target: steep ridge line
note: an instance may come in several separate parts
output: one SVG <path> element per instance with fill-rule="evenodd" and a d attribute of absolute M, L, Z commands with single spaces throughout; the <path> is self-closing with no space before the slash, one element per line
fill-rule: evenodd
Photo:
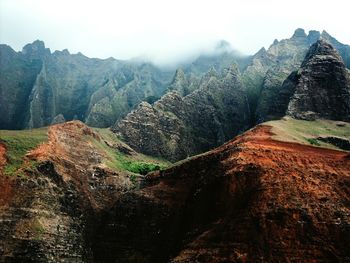
<path fill-rule="evenodd" d="M 154 218 L 163 215 L 167 210 L 172 227 L 168 230 L 168 223 L 164 228 L 159 222 L 159 233 L 166 233 L 154 240 L 170 240 L 174 243 L 162 247 L 170 256 L 170 262 L 254 262 L 319 261 L 346 261 L 350 259 L 347 253 L 349 238 L 346 226 L 350 226 L 350 199 L 349 195 L 350 175 L 350 154 L 346 152 L 274 140 L 270 126 L 260 125 L 233 140 L 214 150 L 186 161 L 167 170 L 149 174 L 146 186 L 135 193 L 132 198 L 140 201 L 132 204 L 121 201 L 114 207 L 115 211 L 121 208 L 126 210 L 128 220 L 133 217 L 135 209 L 153 209 L 153 214 L 143 217 L 142 222 L 154 222 Z M 145 238 L 141 233 L 129 232 L 129 240 Z M 151 203 L 150 207 L 140 207 L 141 200 L 146 200 Z M 133 251 L 137 252 L 151 245 L 141 243 L 141 249 L 135 246 Z M 132 221 L 132 228 L 142 229 L 138 222 Z M 117 246 L 126 241 L 113 239 Z M 116 253 L 124 254 L 123 249 L 116 248 Z M 121 215 L 117 220 L 124 222 L 125 217 Z M 155 204 L 160 207 L 155 210 Z M 158 249 L 151 247 L 157 253 Z"/>

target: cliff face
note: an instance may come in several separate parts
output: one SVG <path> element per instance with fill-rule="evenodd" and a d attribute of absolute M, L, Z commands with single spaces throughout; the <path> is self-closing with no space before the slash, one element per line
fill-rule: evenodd
<path fill-rule="evenodd" d="M 29 104 L 28 100 L 33 86 L 42 66 L 42 61 L 39 59 L 35 59 L 29 60 L 25 57 L 17 53 L 8 46 L 4 45 L 0 45 L 0 64 L 1 68 L 0 81 L 0 110 L 2 114 L 0 116 L 0 129 L 8 129 L 10 128 L 19 129 L 23 127 L 25 122 L 27 110 Z"/>
<path fill-rule="evenodd" d="M 159 100 L 153 106 L 147 103 L 143 103 L 134 111 L 127 115 L 127 117 L 118 123 L 113 130 L 121 135 L 130 146 L 139 151 L 154 156 L 161 156 L 173 160 L 179 160 L 191 155 L 202 152 L 219 145 L 233 136 L 247 128 L 249 124 L 249 109 L 244 89 L 241 83 L 238 68 L 233 67 L 223 72 L 221 76 L 212 70 L 204 76 L 199 87 L 194 92 L 182 98 L 177 91 L 168 93 Z"/>
<path fill-rule="evenodd" d="M 305 145 L 310 122 L 293 120 L 291 124 L 288 119 L 257 127 L 216 149 L 178 164 L 168 169 L 151 173 L 144 178 L 107 166 L 116 157 L 120 158 L 121 150 L 134 158 L 138 154 L 120 142 L 111 140 L 113 134 L 91 129 L 77 121 L 53 126 L 48 128 L 48 140 L 24 155 L 23 164 L 17 171 L 10 174 L 8 164 L 14 166 L 10 139 L 1 133 L 0 152 L 0 262 L 188 262 L 297 261 L 349 261 L 348 246 L 350 241 L 347 227 L 350 223 L 349 175 L 350 159 L 348 152 Z M 325 121 L 313 123 L 313 137 L 318 132 L 349 136 L 349 123 Z M 32 130 L 25 133 L 35 135 L 44 130 Z M 15 136 L 12 131 L 4 133 L 11 137 Z M 302 140 L 304 144 L 295 143 L 296 138 Z M 22 138 L 16 136 L 16 144 Z"/>
<path fill-rule="evenodd" d="M 91 144 L 92 140 L 101 141 L 100 136 L 82 123 L 77 122 L 49 127 L 48 141 L 27 154 L 24 158 L 24 164 L 20 169 L 22 178 L 17 178 L 14 170 L 12 174 L 3 174 L 6 163 L 11 161 L 6 158 L 0 169 L 0 215 L 1 219 L 0 230 L 0 262 L 89 262 L 92 256 L 89 246 L 89 242 L 86 237 L 92 212 L 105 207 L 122 192 L 130 188 L 132 184 L 125 175 L 114 172 L 103 166 L 104 154 Z M 0 143 L 5 150 L 0 152 L 1 158 L 8 155 L 5 140 Z"/>
<path fill-rule="evenodd" d="M 101 214 L 102 221 L 94 239 L 97 243 L 94 252 L 100 262 L 112 262 L 116 259 L 127 262 L 251 262 L 269 261 L 283 262 L 288 260 L 303 261 L 349 261 L 348 246 L 349 238 L 347 226 L 350 222 L 348 188 L 350 163 L 349 153 L 288 142 L 278 141 L 272 137 L 275 130 L 269 126 L 262 125 L 212 151 L 189 160 L 164 171 L 149 174 L 140 189 L 123 195 L 111 209 Z M 336 129 L 334 122 L 331 126 Z"/>
<path fill-rule="evenodd" d="M 78 119 L 82 121 L 86 121 L 90 126 L 107 127 L 111 125 L 118 119 L 126 115 L 133 106 L 150 96 L 160 97 L 165 91 L 172 77 L 172 72 L 163 71 L 150 64 L 115 60 L 111 58 L 105 60 L 88 58 L 81 54 L 70 54 L 67 50 L 50 52 L 41 41 L 36 41 L 31 44 L 26 45 L 21 52 L 16 52 L 7 46 L 1 45 L 0 50 L 1 54 L 0 58 L 1 68 L 0 80 L 1 106 L 6 114 L 0 117 L 0 129 L 19 129 L 46 126 L 52 123 L 55 117 L 61 114 L 66 120 Z"/>
<path fill-rule="evenodd" d="M 299 72 L 300 76 L 296 85 L 294 95 L 292 96 L 288 106 L 287 114 L 296 118 L 307 119 L 321 118 L 350 121 L 350 81 L 348 73 L 342 60 L 335 49 L 331 45 L 321 39 L 313 45 L 306 56 Z"/>
<path fill-rule="evenodd" d="M 270 117 L 275 118 L 281 117 L 287 114 L 295 118 L 313 120 L 311 119 L 319 118 L 348 121 L 350 112 L 350 80 L 348 72 L 341 58 L 336 50 L 327 42 L 323 40 L 319 40 L 315 44 L 311 46 L 299 70 L 292 73 L 283 84 L 274 102 L 270 107 Z"/>
<path fill-rule="evenodd" d="M 297 29 L 291 38 L 278 41 L 276 40 L 267 50 L 263 49 L 253 56 L 252 62 L 248 66 L 243 72 L 243 81 L 246 86 L 251 110 L 252 110 L 252 125 L 268 120 L 269 108 L 273 104 L 279 92 L 284 81 L 291 73 L 299 68 L 303 61 L 311 45 L 315 43 L 319 39 L 324 39 L 334 46 L 338 51 L 342 57 L 347 67 L 350 68 L 349 53 L 350 55 L 350 46 L 342 44 L 332 37 L 326 32 L 310 31 L 308 35 L 301 29 Z"/>
<path fill-rule="evenodd" d="M 0 82 L 0 108 L 4 114 L 0 118 L 0 129 L 19 129 L 46 126 L 54 122 L 56 116 L 62 116 L 66 120 L 78 119 L 91 126 L 102 127 L 109 127 L 123 117 L 142 101 L 153 102 L 165 94 L 168 89 L 174 75 L 174 70 L 167 68 L 159 68 L 150 63 L 135 61 L 137 60 L 123 61 L 111 58 L 103 60 L 86 57 L 80 53 L 71 55 L 67 50 L 51 52 L 42 41 L 36 41 L 31 44 L 26 45 L 21 52 L 16 52 L 8 46 L 0 44 L 0 63 L 1 67 Z M 188 62 L 183 65 L 188 81 L 183 83 L 183 89 L 177 88 L 181 95 L 187 95 L 197 88 L 200 77 L 212 67 L 219 69 L 230 66 L 236 59 L 244 61 L 246 57 L 239 56 L 230 49 L 219 46 L 212 55 L 201 55 L 192 63 Z M 177 80 L 177 85 L 181 84 Z"/>

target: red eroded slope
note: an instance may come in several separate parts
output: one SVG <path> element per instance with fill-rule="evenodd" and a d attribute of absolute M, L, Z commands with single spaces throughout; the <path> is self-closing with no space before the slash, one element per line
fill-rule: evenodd
<path fill-rule="evenodd" d="M 348 152 L 332 150 L 273 140 L 270 127 L 261 125 L 216 149 L 166 170 L 150 174 L 143 188 L 129 195 L 122 197 L 111 210 L 99 231 L 99 238 L 105 242 L 112 240 L 107 247 L 97 247 L 97 253 L 106 261 L 116 258 L 127 260 L 131 249 L 133 254 L 149 258 L 149 262 L 345 262 L 350 260 L 350 156 Z M 110 220 L 118 224 L 112 229 L 108 224 Z M 120 234 L 111 236 L 112 231 Z M 104 249 L 115 252 L 108 254 Z M 123 229 L 117 226 L 122 223 Z"/>

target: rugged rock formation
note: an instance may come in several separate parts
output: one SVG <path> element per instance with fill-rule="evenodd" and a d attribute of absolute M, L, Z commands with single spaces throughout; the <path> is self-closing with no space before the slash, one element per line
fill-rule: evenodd
<path fill-rule="evenodd" d="M 306 261 L 345 262 L 350 260 L 348 252 L 349 236 L 348 227 L 350 223 L 349 188 L 349 177 L 350 161 L 348 153 L 292 143 L 276 141 L 271 138 L 271 127 L 261 126 L 210 152 L 192 159 L 167 170 L 148 175 L 141 189 L 124 195 L 114 204 L 113 208 L 101 214 L 102 221 L 94 239 L 97 244 L 94 251 L 100 262 L 112 262 L 116 259 L 122 262 L 266 262 Z"/>
<path fill-rule="evenodd" d="M 284 81 L 291 73 L 299 68 L 310 46 L 316 42 L 320 38 L 325 39 L 333 45 L 338 51 L 346 62 L 346 66 L 350 69 L 350 63 L 348 58 L 350 53 L 350 46 L 342 44 L 332 37 L 326 32 L 310 31 L 308 35 L 301 29 L 297 29 L 290 39 L 285 39 L 280 41 L 276 41 L 270 46 L 268 50 L 262 49 L 254 56 L 251 63 L 243 72 L 243 81 L 247 89 L 250 106 L 252 113 L 252 125 L 268 120 L 269 111 L 270 107 L 274 102 Z"/>
<path fill-rule="evenodd" d="M 123 192 L 130 188 L 132 184 L 125 175 L 112 171 L 103 165 L 102 161 L 105 157 L 102 152 L 97 149 L 91 144 L 91 140 L 101 140 L 98 134 L 80 122 L 71 122 L 61 125 L 56 125 L 49 128 L 48 142 L 43 144 L 26 156 L 26 163 L 36 163 L 35 167 L 26 168 L 27 177 L 18 178 L 14 175 L 7 177 L 2 172 L 5 161 L 0 167 L 0 216 L 1 220 L 0 229 L 0 262 L 88 262 L 92 258 L 89 241 L 86 236 L 93 211 L 97 211 L 111 205 L 111 201 Z M 0 151 L 0 161 L 6 155 L 6 151 Z M 5 145 L 0 141 L 1 146 Z"/>
<path fill-rule="evenodd" d="M 320 118 L 350 121 L 350 79 L 346 68 L 341 58 L 336 51 L 330 44 L 323 40 L 319 40 L 312 46 L 307 54 L 303 63 L 295 78 L 291 77 L 295 80 L 294 87 L 289 86 L 288 81 L 282 89 L 282 97 L 289 91 L 294 90 L 288 104 L 287 114 L 296 118 L 303 119 L 311 119 Z M 278 104 L 283 104 L 286 100 L 282 98 L 283 102 Z"/>
<path fill-rule="evenodd" d="M 111 58 L 105 60 L 88 58 L 81 54 L 70 54 L 68 50 L 51 52 L 47 49 L 42 41 L 36 41 L 31 44 L 26 45 L 21 52 L 16 52 L 6 45 L 0 45 L 0 61 L 1 65 L 0 84 L 0 110 L 5 113 L 0 116 L 0 129 L 19 129 L 27 127 L 39 127 L 51 124 L 55 116 L 62 114 L 66 120 L 78 119 L 83 121 L 87 121 L 89 125 L 104 127 L 110 126 L 118 119 L 124 116 L 136 105 L 148 96 L 155 96 L 160 97 L 165 92 L 173 73 L 168 71 L 163 71 L 150 64 L 115 60 Z"/>
<path fill-rule="evenodd" d="M 221 76 L 212 69 L 203 78 L 201 82 L 200 87 L 190 94 L 182 98 L 178 92 L 172 92 L 167 94 L 154 104 L 153 106 L 147 103 L 143 103 L 115 126 L 114 131 L 120 134 L 131 147 L 141 152 L 151 155 L 164 157 L 170 160 L 179 160 L 191 155 L 205 151 L 221 144 L 247 128 L 249 124 L 249 109 L 245 92 L 240 80 L 238 69 L 233 66 L 228 70 L 224 71 Z"/>
<path fill-rule="evenodd" d="M 310 31 L 307 36 L 302 29 L 298 29 L 291 38 L 279 41 L 275 40 L 268 50 L 262 49 L 253 56 L 243 56 L 231 48 L 227 42 L 221 41 L 213 52 L 209 54 L 202 54 L 192 62 L 184 63 L 174 76 L 173 70 L 168 68 L 160 69 L 151 64 L 134 61 L 122 61 L 111 58 L 105 60 L 88 58 L 81 54 L 70 54 L 67 50 L 51 52 L 42 41 L 36 41 L 25 46 L 21 52 L 16 52 L 6 45 L 0 45 L 0 110 L 4 113 L 0 117 L 0 129 L 18 129 L 43 126 L 51 124 L 56 116 L 61 114 L 65 120 L 79 119 L 91 126 L 106 127 L 113 125 L 115 121 L 121 119 L 143 100 L 152 104 L 169 90 L 177 90 L 181 96 L 189 95 L 200 86 L 200 80 L 204 74 L 212 69 L 218 72 L 236 63 L 242 73 L 242 79 L 247 91 L 251 114 L 251 125 L 266 120 L 269 107 L 276 97 L 283 82 L 291 72 L 298 69 L 310 45 L 320 38 L 327 40 L 338 50 L 346 65 L 350 68 L 350 47 L 342 44 L 325 32 Z"/>
<path fill-rule="evenodd" d="M 37 77 L 42 67 L 42 61 L 38 59 L 27 60 L 27 57 L 30 53 L 24 56 L 15 52 L 12 48 L 6 45 L 0 45 L 0 113 L 0 129 L 18 129 L 23 128 L 26 121 L 26 114 L 29 104 L 28 98 Z M 36 41 L 32 44 L 35 45 Z"/>
<path fill-rule="evenodd" d="M 80 122 L 69 122 L 49 127 L 48 141 L 29 153 L 25 157 L 27 168 L 25 178 L 6 177 L 2 173 L 7 161 L 5 144 L 0 141 L 0 262 L 212 262 L 307 261 L 346 262 L 350 260 L 348 252 L 350 216 L 349 184 L 350 153 L 288 142 L 277 141 L 272 134 L 278 131 L 270 126 L 261 125 L 216 149 L 165 170 L 148 174 L 138 187 L 123 173 L 107 168 L 104 164 L 104 159 L 112 157 L 103 150 L 114 144 Z M 339 124 L 345 132 L 348 123 L 332 123 L 332 129 L 337 129 Z M 277 133 L 279 140 L 287 134 Z M 131 154 L 137 154 L 129 148 L 124 147 Z M 35 167 L 30 163 L 36 160 Z"/>
<path fill-rule="evenodd" d="M 165 94 L 169 86 L 174 75 L 173 69 L 167 68 L 158 68 L 151 64 L 135 60 L 127 61 L 122 61 L 111 58 L 105 60 L 88 58 L 81 54 L 70 54 L 67 50 L 51 52 L 42 41 L 36 41 L 31 44 L 26 45 L 21 52 L 16 52 L 6 45 L 0 45 L 0 62 L 1 66 L 0 77 L 0 110 L 5 113 L 0 116 L 0 129 L 19 129 L 44 126 L 52 123 L 55 116 L 62 114 L 66 120 L 78 119 L 85 122 L 91 126 L 104 127 L 110 126 L 123 117 L 142 101 L 153 102 Z M 219 69 L 230 66 L 236 60 L 245 61 L 246 56 L 240 56 L 223 44 L 217 48 L 213 54 L 199 56 L 193 63 L 188 62 L 182 65 L 185 70 L 184 76 L 188 82 L 179 93 L 186 95 L 198 87 L 199 78 L 212 67 Z"/>

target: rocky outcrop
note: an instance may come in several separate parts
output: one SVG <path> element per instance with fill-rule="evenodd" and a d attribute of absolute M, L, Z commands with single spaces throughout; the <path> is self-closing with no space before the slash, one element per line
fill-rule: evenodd
<path fill-rule="evenodd" d="M 66 120 L 80 119 L 94 126 L 105 127 L 111 126 L 116 120 L 124 116 L 136 105 L 149 96 L 159 97 L 164 94 L 173 74 L 171 71 L 161 70 L 149 63 L 121 61 L 110 58 L 105 60 L 88 58 L 81 54 L 70 54 L 67 50 L 51 52 L 42 41 L 36 41 L 31 44 L 26 45 L 21 52 L 16 52 L 6 45 L 0 45 L 0 61 L 1 65 L 0 84 L 0 110 L 5 113 L 0 116 L 0 129 L 16 129 L 40 127 L 50 125 L 57 114 L 62 114 Z M 114 90 L 112 94 L 105 90 Z"/>
<path fill-rule="evenodd" d="M 0 129 L 19 129 L 24 127 L 27 120 L 26 120 L 29 104 L 29 97 L 33 86 L 42 67 L 42 61 L 39 59 L 28 60 L 27 57 L 16 52 L 10 47 L 6 45 L 0 45 L 0 113 Z"/>
<path fill-rule="evenodd" d="M 260 126 L 217 149 L 184 162 L 167 170 L 148 175 L 141 189 L 123 195 L 112 208 L 102 214 L 102 221 L 94 239 L 97 244 L 94 251 L 100 262 L 112 262 L 116 259 L 122 262 L 266 262 L 306 261 L 345 262 L 349 260 L 348 248 L 349 238 L 347 227 L 350 223 L 348 195 L 350 162 L 348 153 L 292 143 L 276 141 L 271 138 L 270 127 Z"/>
<path fill-rule="evenodd" d="M 136 150 L 151 155 L 164 157 L 170 160 L 179 160 L 191 155 L 202 152 L 219 145 L 248 127 L 249 123 L 249 109 L 244 89 L 240 80 L 238 69 L 233 67 L 223 72 L 221 76 L 212 70 L 204 76 L 199 87 L 194 92 L 182 98 L 178 92 L 170 92 L 152 105 L 145 103 L 140 104 L 136 110 L 128 114 L 126 118 L 116 124 L 113 130 L 121 135 L 128 144 Z"/>
<path fill-rule="evenodd" d="M 247 89 L 250 106 L 252 113 L 252 125 L 268 120 L 270 118 L 269 110 L 271 105 L 275 104 L 275 100 L 281 88 L 284 81 L 291 73 L 299 68 L 302 63 L 309 48 L 313 44 L 320 38 L 328 40 L 338 51 L 349 69 L 348 57 L 350 53 L 350 47 L 339 42 L 324 31 L 322 33 L 313 30 L 307 35 L 303 29 L 297 29 L 291 38 L 279 41 L 275 41 L 267 50 L 263 49 L 253 56 L 252 62 L 248 66 L 243 72 L 243 81 Z"/>
<path fill-rule="evenodd" d="M 330 44 L 323 40 L 319 40 L 312 46 L 306 56 L 298 73 L 298 78 L 293 96 L 292 96 L 288 105 L 287 114 L 293 117 L 301 119 L 309 119 L 322 118 L 336 120 L 341 120 L 350 121 L 350 81 L 348 73 L 342 60 L 338 53 Z"/>
<path fill-rule="evenodd" d="M 25 158 L 27 166 L 24 177 L 6 176 L 2 173 L 7 161 L 6 154 L 7 149 L 0 140 L 0 262 L 141 262 L 260 262 L 310 261 L 345 262 L 350 260 L 348 252 L 350 219 L 349 180 L 350 160 L 348 152 L 316 147 L 289 142 L 275 140 L 270 126 L 261 125 L 214 150 L 192 158 L 167 169 L 148 174 L 137 186 L 125 174 L 104 166 L 104 160 L 108 160 L 118 152 L 101 151 L 114 148 L 112 141 L 105 142 L 105 137 L 78 121 L 49 126 L 48 141 L 28 153 Z M 332 125 L 333 129 L 348 124 L 339 122 Z M 150 114 L 153 108 L 144 104 Z M 126 147 L 128 154 L 137 155 Z"/>
<path fill-rule="evenodd" d="M 56 116 L 60 114 L 67 120 L 79 119 L 92 126 L 103 127 L 111 126 L 118 120 L 123 118 L 142 101 L 146 101 L 152 104 L 170 90 L 177 90 L 181 96 L 189 95 L 199 87 L 202 78 L 205 73 L 211 70 L 219 72 L 233 64 L 237 64 L 242 74 L 242 81 L 246 88 L 251 114 L 251 126 L 267 119 L 269 105 L 273 103 L 283 82 L 291 72 L 298 69 L 310 45 L 320 38 L 327 40 L 338 50 L 346 65 L 350 68 L 350 47 L 339 42 L 326 32 L 310 31 L 308 35 L 301 29 L 297 29 L 291 38 L 279 41 L 275 40 L 267 50 L 263 48 L 253 56 L 245 56 L 232 49 L 227 42 L 221 41 L 211 53 L 200 55 L 191 62 L 185 62 L 175 74 L 172 68 L 157 68 L 150 63 L 146 63 L 134 60 L 130 61 L 122 61 L 111 58 L 105 60 L 88 58 L 81 54 L 70 54 L 68 50 L 51 52 L 42 41 L 36 41 L 25 46 L 21 52 L 16 52 L 6 45 L 0 45 L 0 111 L 4 113 L 0 117 L 0 129 L 19 129 L 43 126 L 51 124 Z"/>
<path fill-rule="evenodd" d="M 181 95 L 187 95 L 197 88 L 200 77 L 212 67 L 219 69 L 230 66 L 236 60 L 245 61 L 246 56 L 238 56 L 227 44 L 221 43 L 213 54 L 199 56 L 193 63 L 188 62 L 183 65 L 184 71 L 179 70 L 175 75 L 173 69 L 167 68 L 159 68 L 150 63 L 135 60 L 123 61 L 111 58 L 102 60 L 85 57 L 82 53 L 70 54 L 68 50 L 51 52 L 42 41 L 36 41 L 31 44 L 26 45 L 21 52 L 15 52 L 10 46 L 0 45 L 0 62 L 1 66 L 0 83 L 0 110 L 5 113 L 0 117 L 0 129 L 18 129 L 38 127 L 49 125 L 58 114 L 62 114 L 66 120 L 78 119 L 92 126 L 103 127 L 110 126 L 123 117 L 142 101 L 154 102 L 167 92 L 170 84 L 170 89 L 177 89 Z M 180 85 L 181 71 L 185 82 Z"/>
<path fill-rule="evenodd" d="M 6 154 L 6 150 L 0 140 L 0 262 L 38 262 L 42 263 L 73 262 L 92 262 L 93 258 L 91 250 L 90 236 L 94 229 L 91 225 L 99 211 L 111 206 L 111 202 L 117 199 L 119 195 L 133 187 L 128 175 L 119 171 L 114 171 L 104 165 L 105 154 L 100 148 L 96 147 L 96 143 L 105 143 L 97 133 L 79 121 L 75 121 L 51 126 L 48 131 L 48 141 L 26 154 L 24 162 L 28 167 L 22 168 L 23 174 L 21 179 L 14 174 L 5 176 L 2 171 L 7 162 L 1 162 Z"/>

